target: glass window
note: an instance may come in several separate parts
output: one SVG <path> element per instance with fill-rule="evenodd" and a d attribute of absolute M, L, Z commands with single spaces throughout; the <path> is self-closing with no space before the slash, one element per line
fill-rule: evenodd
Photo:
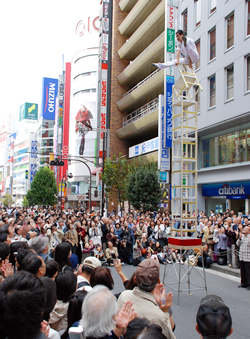
<path fill-rule="evenodd" d="M 195 0 L 195 5 L 194 3 L 195 7 L 195 27 L 199 26 L 201 22 L 201 1 L 203 0 Z"/>
<path fill-rule="evenodd" d="M 232 65 L 226 69 L 227 85 L 227 92 L 226 99 L 228 100 L 234 97 L 234 66 Z"/>
<path fill-rule="evenodd" d="M 210 44 L 210 60 L 213 60 L 216 56 L 216 29 L 215 27 L 209 32 Z"/>
<path fill-rule="evenodd" d="M 227 26 L 227 49 L 228 49 L 233 46 L 234 46 L 234 13 L 233 13 L 226 18 Z"/>
<path fill-rule="evenodd" d="M 214 75 L 209 78 L 209 107 L 212 107 L 216 105 L 216 88 L 215 79 L 215 75 Z"/>
<path fill-rule="evenodd" d="M 217 0 L 210 0 L 210 14 L 214 12 L 216 10 L 217 4 Z"/>
<path fill-rule="evenodd" d="M 184 36 L 188 35 L 187 34 L 187 27 L 188 13 L 187 8 L 182 14 L 183 26 L 183 28 Z"/>
<path fill-rule="evenodd" d="M 248 56 L 247 59 L 247 91 L 250 91 L 250 56 Z"/>
<path fill-rule="evenodd" d="M 53 146 L 53 139 L 42 139 L 41 142 L 41 147 L 46 147 Z"/>
<path fill-rule="evenodd" d="M 196 41 L 196 47 L 199 54 L 200 56 L 200 40 Z M 195 70 L 199 69 L 200 67 L 200 59 L 199 57 L 199 61 L 195 63 Z"/>
<path fill-rule="evenodd" d="M 247 35 L 250 35 L 250 1 L 248 1 L 247 4 Z"/>
<path fill-rule="evenodd" d="M 54 133 L 54 130 L 50 130 L 46 129 L 48 130 L 42 130 L 42 138 L 49 138 L 53 137 Z"/>
<path fill-rule="evenodd" d="M 246 130 L 239 130 L 234 132 L 228 133 L 223 134 L 215 137 L 209 138 L 202 140 L 201 145 L 201 165 L 203 168 L 229 164 L 245 162 L 246 161 L 250 161 L 250 129 Z"/>

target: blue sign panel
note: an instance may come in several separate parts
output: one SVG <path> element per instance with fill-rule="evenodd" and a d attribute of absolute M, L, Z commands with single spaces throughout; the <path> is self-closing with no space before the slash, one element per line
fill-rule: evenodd
<path fill-rule="evenodd" d="M 56 99 L 58 92 L 58 79 L 44 78 L 43 77 L 42 92 L 42 96 L 41 115 L 42 117 L 47 120 L 55 120 L 56 100 Z"/>
<path fill-rule="evenodd" d="M 212 184 L 202 185 L 202 195 L 205 196 L 225 196 L 229 199 L 235 197 L 243 199 L 245 199 L 245 195 L 246 196 L 250 195 L 250 182 L 234 182 L 232 183 L 224 183 Z"/>
<path fill-rule="evenodd" d="M 174 84 L 174 77 L 168 76 L 166 78 L 166 121 L 165 134 L 164 132 L 165 138 L 165 147 L 170 148 L 172 147 L 172 87 Z"/>

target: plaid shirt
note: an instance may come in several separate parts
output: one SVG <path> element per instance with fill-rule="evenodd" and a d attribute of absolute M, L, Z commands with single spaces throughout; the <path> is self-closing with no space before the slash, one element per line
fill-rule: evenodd
<path fill-rule="evenodd" d="M 250 262 L 250 235 L 249 233 L 246 237 L 243 233 L 241 240 L 240 238 L 237 242 L 237 245 L 240 246 L 240 251 L 239 255 L 240 261 Z"/>

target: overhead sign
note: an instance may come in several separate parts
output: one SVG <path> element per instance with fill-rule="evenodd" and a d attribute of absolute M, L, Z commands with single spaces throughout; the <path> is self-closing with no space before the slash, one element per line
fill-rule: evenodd
<path fill-rule="evenodd" d="M 41 115 L 44 119 L 49 120 L 55 120 L 56 100 L 56 99 L 58 92 L 58 79 L 44 78 L 43 77 L 42 90 L 42 100 Z"/>
<path fill-rule="evenodd" d="M 24 104 L 20 106 L 19 117 L 19 121 L 21 121 L 25 119 L 32 120 L 37 120 L 38 118 L 38 104 L 30 103 L 24 103 Z"/>

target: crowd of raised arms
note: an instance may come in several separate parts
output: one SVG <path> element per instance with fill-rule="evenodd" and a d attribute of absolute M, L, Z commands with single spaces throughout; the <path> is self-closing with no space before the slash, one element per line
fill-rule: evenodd
<path fill-rule="evenodd" d="M 168 237 L 179 235 L 180 223 L 176 221 L 172 230 L 170 212 L 162 213 L 131 209 L 129 213 L 112 211 L 105 217 L 101 217 L 93 211 L 87 212 L 81 209 L 75 210 L 70 209 L 63 211 L 50 208 L 23 208 L 7 209 L 1 208 L 0 213 L 0 338 L 69 338 L 76 334 L 78 338 L 174 338 L 175 323 L 171 306 L 173 297 L 172 293 L 166 294 L 164 287 L 159 278 L 160 265 L 183 264 L 187 257 L 178 251 L 168 248 Z M 236 265 L 240 263 L 237 240 L 241 241 L 242 235 L 249 227 L 248 215 L 237 217 L 232 210 L 216 216 L 212 210 L 209 216 L 205 216 L 203 212 L 193 212 L 193 216 L 197 217 L 197 236 L 202 238 L 203 252 L 197 255 L 197 263 L 202 266 L 202 255 L 205 267 L 216 261 L 220 264 L 232 266 L 232 253 L 236 258 Z M 197 313 L 197 330 L 201 336 L 217 335 L 218 330 L 209 325 L 210 319 L 203 319 L 200 315 L 204 306 L 213 308 L 221 307 L 226 315 L 217 321 L 228 321 L 219 337 L 226 338 L 232 331 L 232 322 L 229 309 L 217 296 L 212 296 L 201 303 Z M 114 286 L 112 271 L 108 266 L 114 266 L 124 285 L 124 291 L 115 295 L 111 292 Z M 133 275 L 127 278 L 121 269 L 124 264 L 137 266 Z M 236 252 L 231 251 L 232 245 L 236 245 Z M 188 228 L 193 229 L 195 224 L 190 223 Z M 195 236 L 191 231 L 188 236 Z"/>

